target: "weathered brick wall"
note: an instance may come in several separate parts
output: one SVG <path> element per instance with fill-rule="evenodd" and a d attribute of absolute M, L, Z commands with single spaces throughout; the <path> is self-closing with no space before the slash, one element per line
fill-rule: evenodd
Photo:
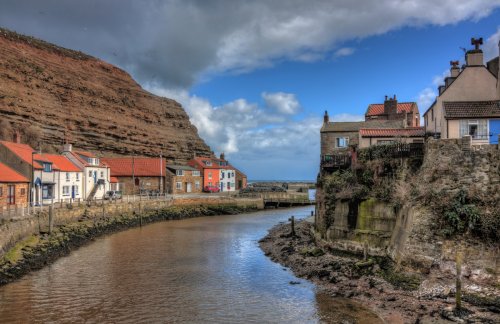
<path fill-rule="evenodd" d="M 191 193 L 201 193 L 203 189 L 203 179 L 200 174 L 200 176 L 193 176 L 191 171 L 184 171 L 184 176 L 177 176 L 169 171 L 167 174 L 166 182 L 168 190 L 168 193 L 178 194 L 182 194 L 187 193 L 187 184 L 190 183 L 191 185 Z M 182 182 L 181 189 L 177 189 L 177 182 Z M 196 182 L 199 184 L 197 189 Z"/>
<path fill-rule="evenodd" d="M 321 132 L 321 155 L 330 155 L 339 149 L 335 147 L 336 143 L 336 137 L 349 137 L 349 144 L 352 145 L 358 144 L 359 140 L 359 132 Z"/>
<path fill-rule="evenodd" d="M 134 185 L 134 179 L 131 177 L 117 177 L 120 184 L 120 188 L 125 195 L 139 194 L 141 190 L 160 191 L 160 184 L 164 191 L 165 185 L 161 184 L 160 179 L 164 182 L 164 178 L 156 177 L 135 177 L 135 188 Z"/>
<path fill-rule="evenodd" d="M 29 194 L 29 183 L 0 183 L 0 211 L 4 210 L 8 207 L 12 208 L 14 206 L 7 205 L 8 187 L 10 185 L 15 185 L 15 206 L 19 206 L 22 207 L 27 206 Z"/>

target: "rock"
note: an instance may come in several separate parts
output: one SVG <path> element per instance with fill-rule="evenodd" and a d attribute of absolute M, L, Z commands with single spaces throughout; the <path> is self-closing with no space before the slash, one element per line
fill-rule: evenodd
<path fill-rule="evenodd" d="M 298 285 L 301 283 L 297 281 L 290 281 L 289 284 L 292 285 Z"/>

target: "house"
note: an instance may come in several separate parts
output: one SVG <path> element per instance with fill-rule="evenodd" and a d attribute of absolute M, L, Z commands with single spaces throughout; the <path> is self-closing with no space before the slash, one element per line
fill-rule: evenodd
<path fill-rule="evenodd" d="M 212 157 L 196 157 L 187 163 L 189 165 L 199 170 L 203 176 L 203 188 L 210 187 L 217 187 L 222 192 L 231 192 L 236 190 L 236 172 L 235 168 L 231 166 L 225 158 L 224 153 L 221 153 L 220 158 Z"/>
<path fill-rule="evenodd" d="M 246 174 L 245 174 L 238 169 L 233 167 L 236 173 L 236 190 L 240 190 L 246 188 L 248 184 L 248 180 Z"/>
<path fill-rule="evenodd" d="M 367 109 L 365 115 L 365 121 L 378 120 L 399 120 L 403 121 L 403 127 L 420 127 L 420 116 L 417 104 L 414 102 L 405 102 L 399 103 L 396 98 L 395 94 L 393 98 L 388 98 L 388 96 L 385 96 L 385 100 L 383 104 L 370 104 Z"/>
<path fill-rule="evenodd" d="M 470 43 L 476 47 L 466 52 L 465 57 L 465 63 L 460 70 L 458 61 L 451 61 L 450 76 L 445 79 L 443 85 L 439 86 L 439 93 L 436 99 L 424 114 L 425 128 L 427 133 L 438 138 L 461 138 L 466 135 L 471 135 L 472 144 L 497 144 L 500 131 L 500 114 L 499 110 L 500 92 L 500 85 L 498 80 L 499 70 L 498 57 L 490 61 L 485 65 L 483 61 L 483 52 L 480 48 L 483 38 L 477 39 L 473 38 Z"/>
<path fill-rule="evenodd" d="M 83 174 L 81 170 L 63 155 L 43 154 L 38 153 L 28 145 L 20 143 L 20 139 L 18 136 L 15 142 L 0 141 L 0 157 L 4 163 L 28 179 L 32 180 L 31 196 L 31 200 L 35 205 L 44 204 L 50 204 L 56 202 L 78 198 L 82 198 L 82 183 Z"/>
<path fill-rule="evenodd" d="M 122 185 L 120 183 L 118 178 L 116 177 L 111 176 L 110 179 L 110 190 L 117 191 L 122 191 Z"/>
<path fill-rule="evenodd" d="M 66 157 L 81 170 L 83 171 L 83 177 L 82 190 L 83 198 L 87 200 L 100 199 L 104 198 L 105 193 L 110 190 L 110 171 L 108 166 L 104 163 L 95 155 L 93 153 L 80 151 L 73 151 L 71 144 L 65 144 L 63 148 L 63 155 Z"/>
<path fill-rule="evenodd" d="M 200 170 L 190 166 L 186 165 L 178 165 L 170 164 L 166 166 L 166 183 L 167 193 L 177 194 L 190 193 L 201 193 L 203 189 L 202 185 L 203 181 Z"/>
<path fill-rule="evenodd" d="M 123 194 L 141 194 L 164 193 L 166 188 L 165 183 L 166 170 L 165 169 L 166 163 L 165 159 L 161 158 L 131 157 L 118 157 L 116 158 L 104 158 L 100 159 L 110 168 L 111 177 L 115 177 L 120 184 L 120 188 Z"/>
<path fill-rule="evenodd" d="M 4 210 L 19 207 L 27 207 L 29 200 L 29 184 L 30 180 L 26 177 L 17 172 L 6 165 L 0 162 L 0 212 Z"/>
<path fill-rule="evenodd" d="M 76 199 L 84 199 L 83 190 L 84 177 L 83 176 L 83 171 L 69 160 L 66 156 L 62 155 L 44 154 L 43 157 L 48 161 L 52 163 L 53 169 L 59 171 L 54 173 L 57 178 L 55 182 L 56 187 L 54 190 L 58 193 L 59 201 L 65 201 L 70 202 Z M 35 175 L 35 182 L 37 178 Z"/>
<path fill-rule="evenodd" d="M 405 123 L 402 119 L 391 120 L 377 119 L 372 119 L 368 121 L 350 122 L 330 122 L 329 119 L 328 112 L 325 111 L 324 122 L 320 131 L 321 141 L 321 155 L 323 156 L 336 154 L 349 151 L 349 147 L 360 147 L 360 129 L 368 130 L 369 129 L 404 129 Z M 376 141 L 368 142 L 370 145 L 381 144 Z M 363 141 L 363 147 L 365 147 L 366 141 Z M 365 139 L 368 137 L 362 137 Z"/>

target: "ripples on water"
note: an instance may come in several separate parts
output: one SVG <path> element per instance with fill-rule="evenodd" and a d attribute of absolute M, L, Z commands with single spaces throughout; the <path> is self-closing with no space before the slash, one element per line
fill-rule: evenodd
<path fill-rule="evenodd" d="M 279 222 L 287 220 L 291 215 L 302 216 L 310 215 L 311 207 L 293 209 L 271 210 L 233 216 L 206 217 L 177 221 L 162 222 L 103 237 L 59 260 L 53 264 L 18 281 L 0 288 L 0 323 L 41 323 L 60 322 L 81 323 L 302 323 L 335 322 L 342 320 L 352 321 L 352 302 L 346 302 L 349 308 L 324 295 L 316 296 L 313 284 L 294 276 L 264 256 L 258 245 L 258 240 L 266 235 L 268 229 Z M 299 281 L 301 285 L 289 285 L 289 281 Z"/>

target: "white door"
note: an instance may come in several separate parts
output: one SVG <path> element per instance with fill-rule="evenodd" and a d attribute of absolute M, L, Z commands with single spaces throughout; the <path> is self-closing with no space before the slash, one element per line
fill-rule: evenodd
<path fill-rule="evenodd" d="M 191 183 L 187 183 L 186 193 L 187 192 L 188 193 L 192 192 L 192 184 Z"/>

